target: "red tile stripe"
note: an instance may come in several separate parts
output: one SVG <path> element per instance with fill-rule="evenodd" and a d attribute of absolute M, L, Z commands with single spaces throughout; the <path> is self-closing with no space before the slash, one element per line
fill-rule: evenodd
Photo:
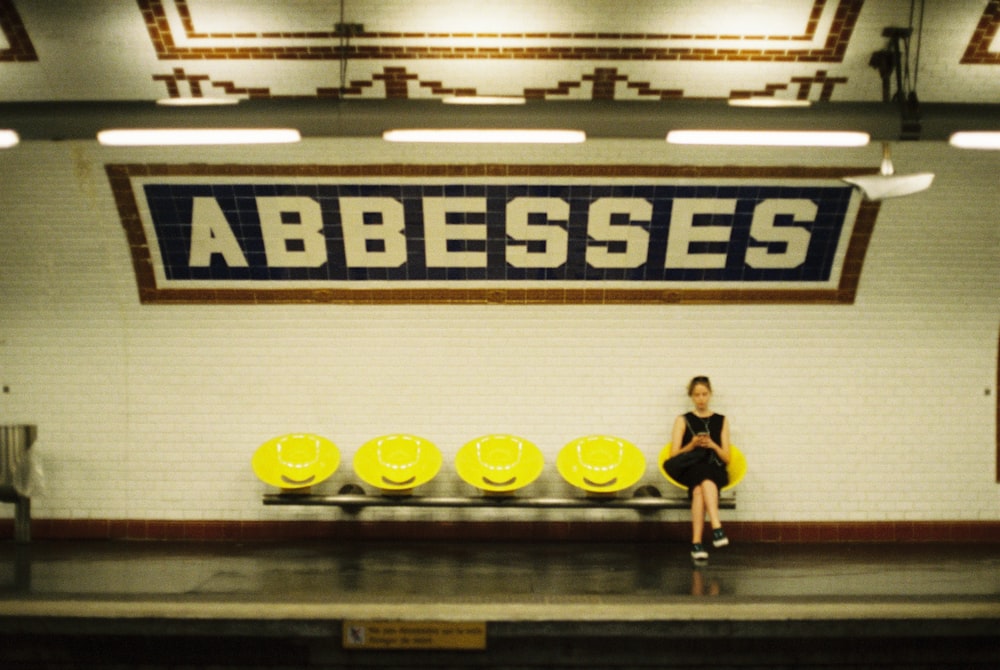
<path fill-rule="evenodd" d="M 138 0 L 154 49 L 160 59 L 210 60 L 215 59 L 316 60 L 340 59 L 344 55 L 353 60 L 447 59 L 692 61 L 841 62 L 865 0 L 839 0 L 824 48 L 818 49 L 746 49 L 613 46 L 477 47 L 424 46 L 417 44 L 399 46 L 377 45 L 348 45 L 345 55 L 339 45 L 270 47 L 178 47 L 172 35 L 162 0 Z M 513 33 L 434 33 L 430 32 L 378 31 L 362 33 L 357 38 L 372 39 L 497 38 L 514 40 L 529 39 L 624 41 L 653 41 L 689 39 L 723 42 L 747 39 L 776 41 L 812 41 L 826 0 L 814 0 L 814 5 L 803 35 L 758 35 L 750 36 L 706 34 L 652 33 L 537 32 Z M 318 31 L 242 33 L 205 33 L 197 31 L 186 0 L 174 0 L 188 39 L 305 39 L 330 40 L 339 37 L 334 31 Z"/>
<path fill-rule="evenodd" d="M 571 541 L 688 542 L 691 524 L 685 521 L 606 521 L 602 522 L 566 521 L 458 521 L 280 521 L 112 519 L 42 519 L 32 521 L 32 539 L 45 540 L 107 539 L 122 540 L 229 541 L 360 540 L 428 540 L 477 541 L 482 540 Z M 814 543 L 907 543 L 958 542 L 1000 544 L 1000 521 L 980 521 L 942 520 L 862 522 L 832 521 L 808 522 L 726 522 L 726 532 L 734 542 L 802 544 Z M 13 520 L 0 520 L 0 539 L 13 539 Z"/>
<path fill-rule="evenodd" d="M 381 38 L 452 38 L 527 39 L 531 38 L 558 39 L 608 39 L 653 40 L 688 39 L 711 40 L 767 39 L 776 40 L 812 40 L 827 0 L 815 0 L 804 32 L 799 35 L 773 35 L 748 37 L 737 35 L 691 34 L 678 33 L 564 32 L 524 32 L 502 33 L 460 32 L 424 32 L 376 31 L 363 33 L 358 36 Z M 327 39 L 339 37 L 339 33 L 328 31 L 304 31 L 252 33 L 216 33 L 196 31 L 187 0 L 173 0 L 182 20 L 186 36 L 191 39 L 204 38 L 262 38 Z M 162 6 L 163 0 L 154 0 Z"/>
<path fill-rule="evenodd" d="M 4 35 L 9 46 L 5 49 L 0 49 L 0 61 L 27 62 L 39 60 L 23 22 L 14 5 L 12 0 L 0 0 L 0 30 Z"/>
<path fill-rule="evenodd" d="M 1000 29 L 1000 0 L 989 0 L 981 18 L 971 37 L 965 52 L 960 62 L 964 64 L 976 64 L 995 65 L 1000 64 L 1000 52 L 989 52 L 990 47 Z"/>

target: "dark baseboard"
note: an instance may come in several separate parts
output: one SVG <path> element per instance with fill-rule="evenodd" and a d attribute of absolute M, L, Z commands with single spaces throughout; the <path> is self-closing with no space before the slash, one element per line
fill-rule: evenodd
<path fill-rule="evenodd" d="M 551 521 L 523 522 L 487 521 L 293 521 L 58 519 L 32 519 L 31 534 L 34 540 L 84 539 L 206 541 L 372 540 L 497 541 L 686 542 L 689 534 L 689 523 L 677 521 L 625 521 L 621 522 Z M 818 522 L 760 522 L 746 521 L 725 523 L 727 534 L 735 541 L 760 543 L 899 542 L 970 542 L 1000 543 L 1000 521 L 942 521 Z M 13 519 L 2 519 L 0 523 L 0 539 L 12 539 L 14 535 Z"/>

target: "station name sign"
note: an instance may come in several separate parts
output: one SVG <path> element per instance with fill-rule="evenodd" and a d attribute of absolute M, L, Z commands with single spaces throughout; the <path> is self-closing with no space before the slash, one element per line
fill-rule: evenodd
<path fill-rule="evenodd" d="M 145 302 L 509 302 L 513 303 L 636 302 L 852 302 L 878 205 L 863 200 L 834 170 L 801 168 L 766 169 L 632 166 L 445 166 L 421 165 L 320 166 L 107 165 L 107 171 L 130 243 L 141 298 Z"/>

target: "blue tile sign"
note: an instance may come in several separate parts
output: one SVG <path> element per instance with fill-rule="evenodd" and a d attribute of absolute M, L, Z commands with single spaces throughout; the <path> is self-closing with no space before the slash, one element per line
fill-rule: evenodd
<path fill-rule="evenodd" d="M 130 242 L 142 299 L 148 302 L 390 302 L 413 301 L 456 302 L 852 302 L 864 252 L 878 208 L 825 169 L 729 169 L 609 166 L 170 166 L 108 165 L 107 170 Z"/>

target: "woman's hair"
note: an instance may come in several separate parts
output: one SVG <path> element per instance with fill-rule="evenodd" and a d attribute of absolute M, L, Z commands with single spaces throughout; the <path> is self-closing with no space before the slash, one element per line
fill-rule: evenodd
<path fill-rule="evenodd" d="M 696 376 L 689 382 L 688 387 L 688 395 L 691 396 L 694 390 L 697 385 L 703 385 L 711 392 L 712 390 L 710 381 L 707 376 Z"/>

